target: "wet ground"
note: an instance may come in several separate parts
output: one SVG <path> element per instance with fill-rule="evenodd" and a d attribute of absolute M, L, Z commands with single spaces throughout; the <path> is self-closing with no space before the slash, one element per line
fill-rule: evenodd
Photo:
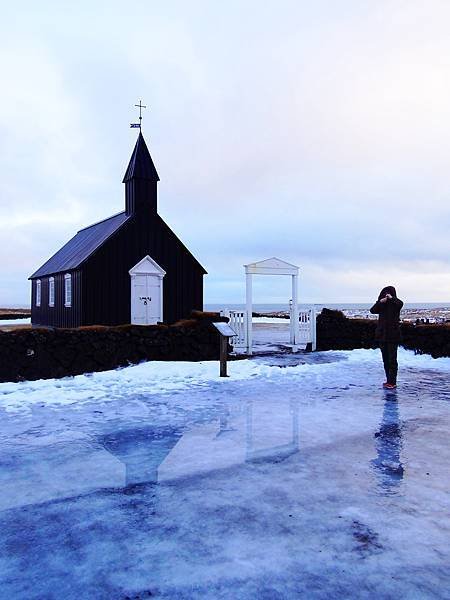
<path fill-rule="evenodd" d="M 150 363 L 117 371 L 55 381 L 0 385 L 0 597 L 33 599 L 226 598 L 450 598 L 450 361 L 416 356 L 402 350 L 398 392 L 385 393 L 380 385 L 383 379 L 379 354 L 371 350 L 288 355 L 277 354 L 231 363 L 229 380 L 218 380 L 218 364 Z"/>

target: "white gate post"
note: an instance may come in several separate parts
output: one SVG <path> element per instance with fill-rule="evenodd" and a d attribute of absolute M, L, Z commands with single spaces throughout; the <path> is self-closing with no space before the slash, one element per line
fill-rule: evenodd
<path fill-rule="evenodd" d="M 252 273 L 246 273 L 246 336 L 247 354 L 250 355 L 252 354 Z"/>
<path fill-rule="evenodd" d="M 289 301 L 289 317 L 290 337 L 290 344 L 294 344 L 294 335 L 293 322 L 294 324 L 293 317 L 293 302 L 292 297 Z"/>
<path fill-rule="evenodd" d="M 292 300 L 293 304 L 292 309 L 292 318 L 293 322 L 291 325 L 293 333 L 293 344 L 297 345 L 299 341 L 299 321 L 298 298 L 298 275 L 292 275 Z"/>

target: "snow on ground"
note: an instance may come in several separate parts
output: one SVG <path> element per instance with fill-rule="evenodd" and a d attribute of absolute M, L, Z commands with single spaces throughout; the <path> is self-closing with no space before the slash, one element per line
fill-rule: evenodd
<path fill-rule="evenodd" d="M 78 408 L 82 403 L 95 401 L 105 402 L 123 397 L 125 393 L 154 395 L 207 386 L 211 383 L 224 386 L 229 385 L 234 381 L 255 378 L 284 378 L 288 376 L 297 380 L 314 376 L 322 381 L 340 378 L 349 365 L 370 365 L 379 363 L 379 350 L 355 350 L 321 353 L 324 357 L 329 354 L 340 360 L 326 363 L 312 361 L 307 355 L 294 356 L 295 366 L 285 369 L 256 360 L 245 360 L 229 361 L 228 366 L 229 379 L 219 378 L 219 365 L 217 361 L 191 362 L 171 362 L 155 361 L 113 370 L 57 379 L 30 381 L 15 383 L 0 383 L 0 404 L 5 411 L 26 410 L 33 405 L 74 405 Z M 434 359 L 427 355 L 415 355 L 410 351 L 399 349 L 399 359 L 403 367 L 417 367 L 423 369 L 433 369 L 450 372 L 450 359 L 444 358 Z M 345 365 L 340 361 L 344 359 L 349 364 Z"/>
<path fill-rule="evenodd" d="M 255 324 L 283 324 L 287 326 L 289 326 L 289 319 L 287 318 L 275 317 L 252 317 L 252 323 Z"/>
<path fill-rule="evenodd" d="M 22 319 L 12 319 L 0 320 L 0 327 L 10 325 L 31 325 L 31 318 L 24 318 Z"/>
<path fill-rule="evenodd" d="M 322 352 L 310 354 L 273 354 L 229 363 L 230 379 L 219 379 L 217 362 L 189 363 L 147 363 L 118 370 L 64 379 L 0 385 L 0 523 L 4 551 L 0 555 L 0 597 L 10 598 L 213 598 L 449 598 L 450 465 L 450 359 L 435 360 L 400 349 L 400 375 L 398 392 L 385 392 L 381 387 L 383 376 L 379 351 L 361 350 L 350 352 Z"/>

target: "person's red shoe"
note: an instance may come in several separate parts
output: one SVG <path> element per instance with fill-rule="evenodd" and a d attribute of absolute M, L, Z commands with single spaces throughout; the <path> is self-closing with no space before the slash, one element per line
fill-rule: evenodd
<path fill-rule="evenodd" d="M 383 386 L 387 389 L 396 389 L 397 386 L 395 384 L 387 383 Z"/>

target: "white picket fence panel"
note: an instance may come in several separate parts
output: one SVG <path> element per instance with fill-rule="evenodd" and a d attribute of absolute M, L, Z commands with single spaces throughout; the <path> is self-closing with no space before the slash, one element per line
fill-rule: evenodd
<path fill-rule="evenodd" d="M 237 334 L 229 340 L 229 341 L 235 352 L 247 352 L 247 325 L 246 320 L 247 316 L 246 311 L 225 310 L 220 312 L 224 316 L 229 318 L 229 325 Z"/>
<path fill-rule="evenodd" d="M 229 324 L 236 334 L 230 340 L 230 344 L 232 345 L 234 352 L 252 354 L 251 344 L 248 343 L 247 329 L 247 321 L 248 315 L 247 311 L 224 310 L 220 312 L 224 316 L 229 318 Z M 314 308 L 307 310 L 299 311 L 299 319 L 298 328 L 295 336 L 296 342 L 295 347 L 301 347 L 305 348 L 307 344 L 311 343 L 312 351 L 316 350 L 316 316 Z M 293 310 L 291 306 L 291 315 Z"/>

